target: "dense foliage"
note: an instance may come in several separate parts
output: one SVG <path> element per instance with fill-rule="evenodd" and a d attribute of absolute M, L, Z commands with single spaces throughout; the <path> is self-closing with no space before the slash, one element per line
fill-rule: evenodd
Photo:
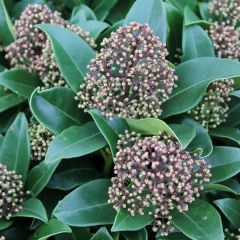
<path fill-rule="evenodd" d="M 0 0 L 0 240 L 149 240 L 235 240 L 240 239 L 240 129 L 240 0 L 27 0 Z"/>

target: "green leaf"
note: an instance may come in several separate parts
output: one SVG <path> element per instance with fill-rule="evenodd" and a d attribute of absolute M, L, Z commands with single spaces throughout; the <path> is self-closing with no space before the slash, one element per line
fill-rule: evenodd
<path fill-rule="evenodd" d="M 220 183 L 209 183 L 205 185 L 204 190 L 207 191 L 213 191 L 211 190 L 217 191 L 221 191 L 228 192 L 232 193 L 236 195 L 240 195 L 240 185 L 237 181 L 233 179 L 230 179 Z"/>
<path fill-rule="evenodd" d="M 92 7 L 92 8 L 96 15 L 99 20 L 104 20 L 106 18 L 110 11 L 114 6 L 117 2 L 119 0 L 110 0 L 112 1 L 106 0 L 93 0 Z"/>
<path fill-rule="evenodd" d="M 240 130 L 238 128 L 228 127 L 219 127 L 216 129 L 214 129 L 210 131 L 209 132 L 211 136 L 219 138 L 224 138 L 229 139 L 234 141 L 238 144 L 240 145 Z"/>
<path fill-rule="evenodd" d="M 167 28 L 166 11 L 165 6 L 162 1 L 163 0 L 147 0 L 149 1 L 141 0 L 137 0 L 133 5 L 129 11 L 125 19 L 124 24 L 128 24 L 135 21 L 136 22 L 144 24 L 144 23 L 148 23 L 151 28 L 155 34 L 159 37 L 164 44 L 166 42 L 167 32 Z"/>
<path fill-rule="evenodd" d="M 198 3 L 199 5 L 199 9 L 201 17 L 205 20 L 207 21 L 211 18 L 209 16 L 208 3 L 202 2 Z"/>
<path fill-rule="evenodd" d="M 22 176 L 22 180 L 25 181 L 27 174 L 29 166 L 30 160 L 30 145 L 28 135 L 28 125 L 27 120 L 24 114 L 23 113 L 19 113 L 14 121 L 9 128 L 5 136 L 1 145 L 0 152 L 0 162 L 5 165 L 6 165 L 8 170 L 12 170 L 16 171 L 16 173 Z"/>
<path fill-rule="evenodd" d="M 49 224 L 44 224 L 42 225 L 38 228 L 30 239 L 31 240 L 45 240 L 53 236 L 63 233 L 70 233 L 72 232 L 71 228 L 66 225 L 62 222 L 58 220 L 54 219 L 51 220 L 47 223 Z"/>
<path fill-rule="evenodd" d="M 180 143 L 182 147 L 183 148 L 187 148 L 186 147 L 192 140 L 195 136 L 195 131 L 192 129 L 188 127 L 175 124 L 169 126 L 163 121 L 158 119 L 150 118 L 147 118 L 143 119 L 126 119 L 126 121 L 132 131 L 134 131 L 143 134 L 158 135 L 160 131 L 163 131 L 171 135 L 177 139 Z"/>
<path fill-rule="evenodd" d="M 74 7 L 71 18 L 70 22 L 73 24 L 81 24 L 79 23 L 84 22 L 90 20 L 97 20 L 97 19 L 94 13 L 88 6 L 84 4 L 80 4 L 79 6 Z"/>
<path fill-rule="evenodd" d="M 211 40 L 206 32 L 198 25 L 193 25 L 189 26 L 185 26 L 183 29 L 183 39 L 182 44 L 183 54 L 182 61 L 186 61 L 194 58 L 205 57 L 214 57 L 215 55 L 213 45 Z"/>
<path fill-rule="evenodd" d="M 176 0 L 166 0 L 170 3 L 180 11 L 183 13 L 186 6 L 187 7 L 188 7 L 193 10 L 197 9 L 197 0 L 180 0 L 182 1 Z"/>
<path fill-rule="evenodd" d="M 57 134 L 61 132 L 67 128 L 74 125 L 81 125 L 89 120 L 88 116 L 84 112 L 77 107 L 78 103 L 74 99 L 74 93 L 71 89 L 62 87 L 58 87 L 45 90 L 40 92 L 37 88 L 32 95 L 30 101 L 30 107 L 32 112 L 37 120 L 43 125 L 51 131 Z"/>
<path fill-rule="evenodd" d="M 8 228 L 13 224 L 13 221 L 1 220 L 0 221 L 0 231 Z"/>
<path fill-rule="evenodd" d="M 46 211 L 43 205 L 40 200 L 35 198 L 31 198 L 23 202 L 23 206 L 22 204 L 23 209 L 19 211 L 20 212 L 14 214 L 13 217 L 24 217 L 38 219 L 46 223 L 48 222 L 48 219 Z"/>
<path fill-rule="evenodd" d="M 116 154 L 116 148 L 117 142 L 119 138 L 117 134 L 111 126 L 107 121 L 101 114 L 99 111 L 95 110 L 90 110 L 89 112 L 95 122 L 95 123 L 108 143 L 109 146 L 111 150 L 113 156 L 117 155 Z"/>
<path fill-rule="evenodd" d="M 91 62 L 89 61 L 95 57 L 95 53 L 91 47 L 82 39 L 78 36 L 72 32 L 66 29 L 59 26 L 47 24 L 43 24 L 38 26 L 42 30 L 47 34 L 51 42 L 58 65 L 62 74 L 69 85 L 75 92 L 79 92 L 79 85 L 84 82 L 84 78 L 87 71 L 87 65 Z"/>
<path fill-rule="evenodd" d="M 187 117 L 187 118 L 182 119 L 181 124 L 185 125 L 192 128 L 196 131 L 196 135 L 192 142 L 188 145 L 187 150 L 191 152 L 197 152 L 199 156 L 204 157 L 208 156 L 212 153 L 213 149 L 213 146 L 212 141 L 205 128 L 203 128 L 201 124 L 200 124 L 196 121 L 192 119 Z"/>
<path fill-rule="evenodd" d="M 138 231 L 130 232 L 124 232 L 122 233 L 123 235 L 126 240 L 148 240 L 148 236 L 147 232 L 145 228 L 142 229 Z"/>
<path fill-rule="evenodd" d="M 4 88 L 0 86 L 0 113 L 13 107 L 18 105 L 26 100 L 25 98 L 14 93 L 8 90 L 4 90 Z"/>
<path fill-rule="evenodd" d="M 177 233 L 172 233 L 165 237 L 163 237 L 158 233 L 156 236 L 156 240 L 188 240 L 190 239 L 181 233 L 175 232 Z"/>
<path fill-rule="evenodd" d="M 152 223 L 154 219 L 153 216 L 151 216 L 146 213 L 143 215 L 138 214 L 134 216 L 130 216 L 132 215 L 125 209 L 120 209 L 115 218 L 113 225 L 111 229 L 112 232 L 125 231 L 134 231 L 139 230 Z"/>
<path fill-rule="evenodd" d="M 89 182 L 84 185 L 79 187 L 66 196 L 56 207 L 53 212 L 53 215 L 58 219 L 71 226 L 81 227 L 90 226 L 94 226 L 108 224 L 112 224 L 114 220 L 115 212 L 112 205 L 108 201 L 108 189 L 110 185 L 110 180 L 106 179 L 102 179 Z"/>
<path fill-rule="evenodd" d="M 211 165 L 211 174 L 212 172 L 211 182 L 214 183 L 226 180 L 239 173 L 240 169 L 240 150 L 239 148 L 231 147 L 214 147 L 213 151 L 211 155 L 205 158 L 206 162 Z"/>
<path fill-rule="evenodd" d="M 162 118 L 182 113 L 187 111 L 191 109 L 199 103 L 206 91 L 208 85 L 214 81 L 238 77 L 240 76 L 240 63 L 236 61 L 227 59 L 222 59 L 207 57 L 197 58 L 183 63 L 177 66 L 175 70 L 175 73 L 179 78 L 177 82 L 178 87 L 174 91 L 172 95 L 162 106 L 163 110 Z"/>
<path fill-rule="evenodd" d="M 113 239 L 106 228 L 107 227 L 103 227 L 99 229 L 96 233 L 91 239 L 92 240 L 113 240 Z"/>
<path fill-rule="evenodd" d="M 61 159 L 66 159 L 70 158 L 79 157 L 96 151 L 104 147 L 106 143 L 100 132 L 98 130 L 96 126 L 92 122 L 86 124 L 82 126 L 74 126 L 69 128 L 65 130 L 60 134 L 54 138 L 48 149 L 45 160 L 31 170 L 27 180 L 27 189 L 30 190 L 33 196 L 37 196 L 47 184 L 50 178 L 61 161 Z"/>
<path fill-rule="evenodd" d="M 3 43 L 5 46 L 10 44 L 15 40 L 14 33 L 14 29 L 12 23 L 5 6 L 4 1 L 5 0 L 0 0 L 0 39 Z"/>
<path fill-rule="evenodd" d="M 195 24 L 198 24 L 207 25 L 207 26 L 211 24 L 211 23 L 205 20 L 200 19 L 191 8 L 187 7 L 185 7 L 184 12 L 184 23 L 185 27 L 188 26 Z"/>
<path fill-rule="evenodd" d="M 73 168 L 75 169 L 71 169 L 54 174 L 48 184 L 47 187 L 51 189 L 57 189 L 65 191 L 67 191 L 77 187 L 100 177 L 100 174 L 96 169 L 92 168 Z"/>
<path fill-rule="evenodd" d="M 28 98 L 30 98 L 31 94 L 40 83 L 38 77 L 24 70 L 20 69 L 13 69 L 11 70 L 5 71 L 1 73 L 0 74 L 0 85 L 1 85 L 7 88 L 21 96 Z"/>
<path fill-rule="evenodd" d="M 240 220 L 239 222 L 240 216 L 240 201 L 236 199 L 226 198 L 224 199 L 215 200 L 214 202 L 227 218 L 236 228 L 240 228 Z"/>
<path fill-rule="evenodd" d="M 211 240 L 215 239 L 220 240 L 224 240 L 222 225 L 221 220 L 219 213 L 215 210 L 213 206 L 204 201 L 200 200 L 195 200 L 190 206 L 189 210 L 187 212 L 179 213 L 176 209 L 172 215 L 173 217 L 172 222 L 177 228 L 187 236 L 193 240 L 197 240 L 202 239 L 207 240 Z"/>

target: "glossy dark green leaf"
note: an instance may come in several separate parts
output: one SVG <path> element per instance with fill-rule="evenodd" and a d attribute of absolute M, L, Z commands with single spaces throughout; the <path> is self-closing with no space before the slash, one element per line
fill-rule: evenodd
<path fill-rule="evenodd" d="M 28 240 L 45 240 L 53 236 L 63 233 L 70 233 L 72 232 L 71 228 L 66 225 L 62 222 L 56 219 L 53 219 L 49 221 L 48 224 L 44 224 L 39 227 L 35 232 L 31 238 Z"/>
<path fill-rule="evenodd" d="M 182 232 L 191 239 L 194 240 L 204 239 L 205 240 L 214 240 L 212 239 L 224 240 L 223 230 L 222 227 L 221 218 L 219 214 L 213 206 L 204 201 L 200 200 L 195 200 L 190 206 L 189 210 L 180 214 L 176 209 L 171 216 L 173 216 L 172 223 Z"/>
<path fill-rule="evenodd" d="M 228 219 L 236 228 L 240 228 L 240 200 L 230 198 L 227 198 L 223 199 L 215 200 L 214 202 L 217 206 L 223 213 Z"/>
<path fill-rule="evenodd" d="M 115 212 L 112 205 L 108 201 L 108 189 L 110 185 L 110 180 L 106 179 L 102 179 L 98 180 L 95 180 L 77 188 L 64 198 L 56 207 L 53 212 L 53 215 L 58 219 L 71 226 L 83 227 L 84 226 L 94 226 L 106 224 L 112 224 L 114 220 Z"/>
<path fill-rule="evenodd" d="M 88 154 L 103 148 L 106 144 L 105 140 L 97 128 L 93 123 L 88 123 L 82 126 L 74 126 L 69 128 L 65 130 L 60 134 L 54 138 L 53 142 L 50 144 L 45 160 L 31 170 L 27 180 L 27 187 L 31 192 L 34 196 L 38 195 L 47 184 L 55 170 L 59 164 L 62 158 L 63 159 L 78 157 Z"/>
<path fill-rule="evenodd" d="M 219 127 L 216 129 L 214 129 L 209 132 L 211 136 L 219 138 L 224 138 L 232 140 L 239 144 L 240 144 L 240 130 L 238 128 L 226 127 Z"/>
<path fill-rule="evenodd" d="M 114 6 L 117 2 L 119 0 L 110 0 L 112 1 L 106 0 L 93 0 L 92 7 L 92 8 L 96 15 L 99 20 L 104 20 L 106 18 L 110 11 Z"/>
<path fill-rule="evenodd" d="M 159 232 L 156 236 L 156 240 L 190 240 L 190 239 L 181 233 L 175 232 L 177 233 L 172 233 L 165 237 L 162 237 L 160 234 Z"/>
<path fill-rule="evenodd" d="M 106 228 L 107 227 L 103 227 L 99 229 L 94 235 L 91 239 L 92 240 L 113 240 L 113 239 Z"/>
<path fill-rule="evenodd" d="M 180 11 L 183 13 L 186 6 L 187 7 L 188 7 L 192 9 L 192 10 L 196 10 L 197 8 L 197 0 L 180 0 L 182 1 L 176 0 L 166 0 L 174 6 Z"/>
<path fill-rule="evenodd" d="M 92 236 L 87 228 L 70 228 L 72 229 L 72 233 L 66 233 L 55 236 L 55 240 L 86 240 L 90 240 Z M 80 239 L 79 238 L 80 236 Z"/>
<path fill-rule="evenodd" d="M 40 200 L 35 198 L 31 198 L 23 202 L 23 206 L 22 204 L 23 209 L 19 211 L 20 212 L 14 214 L 13 217 L 24 217 L 38 219 L 46 223 L 48 222 L 48 219 L 46 211 L 43 205 Z"/>
<path fill-rule="evenodd" d="M 183 52 L 182 61 L 186 61 L 194 58 L 205 57 L 214 57 L 215 55 L 213 45 L 211 40 L 206 32 L 198 25 L 192 25 L 188 26 L 185 26 L 183 30 L 183 37 L 182 44 L 183 44 L 182 48 Z"/>
<path fill-rule="evenodd" d="M 239 125 L 240 123 L 239 113 L 240 111 L 240 103 L 235 102 L 237 103 L 232 106 L 230 106 L 230 109 L 227 114 L 228 114 L 227 120 L 226 121 L 223 125 L 227 127 L 232 126 L 230 127 L 235 127 Z"/>
<path fill-rule="evenodd" d="M 162 118 L 182 113 L 187 111 L 197 105 L 202 98 L 205 93 L 208 86 L 211 82 L 218 80 L 222 80 L 228 78 L 234 78 L 240 76 L 240 63 L 236 61 L 227 59 L 222 59 L 207 57 L 203 57 L 190 60 L 181 64 L 176 67 L 175 74 L 179 77 L 177 84 L 178 86 L 170 97 L 168 101 L 163 104 L 163 111 Z"/>
<path fill-rule="evenodd" d="M 0 113 L 13 107 L 18 105 L 26 100 L 24 97 L 20 96 L 15 93 L 12 92 L 8 90 L 5 90 L 1 85 L 0 87 Z"/>
<path fill-rule="evenodd" d="M 208 156 L 212 153 L 213 149 L 213 146 L 212 141 L 206 129 L 203 128 L 201 124 L 200 124 L 196 121 L 190 118 L 184 118 L 181 122 L 181 124 L 185 125 L 192 128 L 196 131 L 196 135 L 192 142 L 188 145 L 187 150 L 191 152 L 197 152 L 199 156 L 204 157 Z"/>
<path fill-rule="evenodd" d="M 12 225 L 13 221 L 1 220 L 0 221 L 0 231 L 8 228 Z"/>
<path fill-rule="evenodd" d="M 50 130 L 56 134 L 60 133 L 67 128 L 76 125 L 81 125 L 90 119 L 84 112 L 77 107 L 78 103 L 74 99 L 74 93 L 71 89 L 62 87 L 53 88 L 43 91 L 39 91 L 37 88 L 33 93 L 30 100 L 30 105 L 32 112 L 37 120 L 43 125 Z"/>
<path fill-rule="evenodd" d="M 210 183 L 206 184 L 204 190 L 207 191 L 220 191 L 232 193 L 236 195 L 240 195 L 240 185 L 237 181 L 233 179 L 230 179 L 220 183 Z"/>
<path fill-rule="evenodd" d="M 95 110 L 90 110 L 89 112 L 91 115 L 97 126 L 108 143 L 109 146 L 111 150 L 113 156 L 117 155 L 116 154 L 116 148 L 117 142 L 119 138 L 117 134 L 111 126 L 104 117 L 103 117 L 99 111 Z"/>
<path fill-rule="evenodd" d="M 164 43 L 166 42 L 167 32 L 167 28 L 166 11 L 165 6 L 162 1 L 163 0 L 147 0 L 149 1 L 141 0 L 137 0 L 133 5 L 129 11 L 125 19 L 124 24 L 127 24 L 135 21 L 144 24 L 144 23 L 148 23 L 151 28 L 157 36 L 159 36 L 162 42 Z"/>
<path fill-rule="evenodd" d="M 5 136 L 1 145 L 0 152 L 0 162 L 5 165 L 6 165 L 8 170 L 12 170 L 16 171 L 16 173 L 22 176 L 23 181 L 25 181 L 27 174 L 29 166 L 30 158 L 30 145 L 28 135 L 28 125 L 27 120 L 24 114 L 23 113 L 19 113 L 16 118 L 15 120 L 9 128 Z"/>
<path fill-rule="evenodd" d="M 207 26 L 211 24 L 211 23 L 198 17 L 194 11 L 189 7 L 187 7 L 189 6 L 185 7 L 184 12 L 184 23 L 185 27 L 188 26 L 195 24 L 205 25 Z"/>
<path fill-rule="evenodd" d="M 143 215 L 138 214 L 134 216 L 130 216 L 132 215 L 125 209 L 120 209 L 115 218 L 113 225 L 111 229 L 112 232 L 125 231 L 134 231 L 139 230 L 152 223 L 154 219 L 153 216 L 148 215 L 147 213 Z"/>
<path fill-rule="evenodd" d="M 140 120 L 134 119 L 126 119 L 126 121 L 132 131 L 138 132 L 142 134 L 146 134 L 155 135 L 159 134 L 160 131 L 163 131 L 175 137 L 181 144 L 182 148 L 186 148 L 187 145 L 192 141 L 195 136 L 195 131 L 192 129 L 188 127 L 180 125 L 175 124 L 171 126 L 167 125 L 164 121 L 157 119 L 150 118 L 146 118 L 144 119 L 138 119 Z"/>
<path fill-rule="evenodd" d="M 14 30 L 13 25 L 9 16 L 5 5 L 4 0 L 0 0 L 0 39 L 6 47 L 6 45 L 8 45 L 13 42 L 15 38 L 14 35 Z"/>
<path fill-rule="evenodd" d="M 28 98 L 30 98 L 31 95 L 35 88 L 39 86 L 40 82 L 37 76 L 30 73 L 24 70 L 18 69 L 15 69 L 6 71 L 0 73 L 0 85 L 1 85 L 7 88 L 21 96 Z"/>
<path fill-rule="evenodd" d="M 142 229 L 138 231 L 130 232 L 123 232 L 122 234 L 126 240 L 148 240 L 148 236 L 147 232 L 145 228 Z"/>
<path fill-rule="evenodd" d="M 212 172 L 211 182 L 214 183 L 226 180 L 239 173 L 240 169 L 240 150 L 239 148 L 231 147 L 214 147 L 213 151 L 211 155 L 205 158 L 206 162 L 211 165 L 211 174 Z"/>
<path fill-rule="evenodd" d="M 74 168 L 76 169 L 71 169 L 54 174 L 48 184 L 47 187 L 51 189 L 57 189 L 65 191 L 70 190 L 100 177 L 101 176 L 99 172 L 96 169 L 92 168 Z"/>
<path fill-rule="evenodd" d="M 56 59 L 61 72 L 67 82 L 72 89 L 76 92 L 78 92 L 80 83 L 83 83 L 85 75 L 87 71 L 87 65 L 91 62 L 89 61 L 95 57 L 95 53 L 91 47 L 82 39 L 72 32 L 64 28 L 55 25 L 43 24 L 38 26 L 42 30 L 47 34 L 51 41 Z"/>

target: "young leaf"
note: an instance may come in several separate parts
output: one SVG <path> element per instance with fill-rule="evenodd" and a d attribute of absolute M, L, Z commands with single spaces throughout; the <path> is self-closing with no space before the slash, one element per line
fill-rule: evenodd
<path fill-rule="evenodd" d="M 213 184 L 214 183 L 226 180 L 239 173 L 240 169 L 240 150 L 239 148 L 231 147 L 214 147 L 213 151 L 211 155 L 205 158 L 206 162 L 211 165 L 211 172 L 212 176 L 210 180 Z"/>
<path fill-rule="evenodd" d="M 203 57 L 190 60 L 181 64 L 176 67 L 175 73 L 179 78 L 177 82 L 178 86 L 168 100 L 162 105 L 163 111 L 162 118 L 182 113 L 187 111 L 191 109 L 199 103 L 205 93 L 208 86 L 211 82 L 225 79 L 239 77 L 240 75 L 240 63 L 236 61 L 228 59 L 222 59 L 207 57 Z"/>
<path fill-rule="evenodd" d="M 112 232 L 125 231 L 134 231 L 139 230 L 152 223 L 154 219 L 153 216 L 151 216 L 146 213 L 143 215 L 138 214 L 134 216 L 130 216 L 132 215 L 125 209 L 120 209 L 115 218 L 113 225 L 111 229 Z"/>
<path fill-rule="evenodd" d="M 0 0 L 0 39 L 3 43 L 5 46 L 11 44 L 14 40 L 15 39 L 14 34 L 14 29 L 12 23 L 5 6 L 4 0 Z"/>
<path fill-rule="evenodd" d="M 122 234 L 126 240 L 148 240 L 148 236 L 147 232 L 145 228 L 142 229 L 138 231 L 128 232 L 123 232 Z"/>
<path fill-rule="evenodd" d="M 103 117 L 99 111 L 95 110 L 90 110 L 89 112 L 95 122 L 95 123 L 108 143 L 108 146 L 109 144 L 113 156 L 117 155 L 116 154 L 116 148 L 117 142 L 119 138 L 117 134 L 111 126 L 104 117 Z"/>
<path fill-rule="evenodd" d="M 108 201 L 108 189 L 110 185 L 110 181 L 107 179 L 100 179 L 89 182 L 84 185 L 79 187 L 66 196 L 56 207 L 53 212 L 53 215 L 58 219 L 71 226 L 81 227 L 90 226 L 94 226 L 108 224 L 112 224 L 114 220 L 115 212 L 112 205 Z"/>
<path fill-rule="evenodd" d="M 16 173 L 22 176 L 22 180 L 25 181 L 27 174 L 29 166 L 30 158 L 30 145 L 28 135 L 28 125 L 27 120 L 24 114 L 23 113 L 19 113 L 16 118 L 15 120 L 9 128 L 5 136 L 1 145 L 0 152 L 0 162 L 5 165 L 6 165 L 8 170 L 12 170 L 16 171 Z"/>
<path fill-rule="evenodd" d="M 41 225 L 35 232 L 31 238 L 28 240 L 45 240 L 53 236 L 63 233 L 70 233 L 72 232 L 71 228 L 66 225 L 62 222 L 56 219 L 52 219 L 46 224 Z"/>
<path fill-rule="evenodd" d="M 215 200 L 214 202 L 227 218 L 236 228 L 240 228 L 240 220 L 239 222 L 240 216 L 240 201 L 236 199 L 226 198 L 224 199 Z"/>
<path fill-rule="evenodd" d="M 46 223 L 48 222 L 48 219 L 46 211 L 43 205 L 40 200 L 39 200 L 35 198 L 31 198 L 23 202 L 23 206 L 22 204 L 23 209 L 19 211 L 20 212 L 14 214 L 13 217 L 26 217 L 31 218 L 38 219 Z"/>
<path fill-rule="evenodd" d="M 73 91 L 78 92 L 80 83 L 83 83 L 85 75 L 87 71 L 87 65 L 91 62 L 89 61 L 95 57 L 95 53 L 91 47 L 82 39 L 78 36 L 72 32 L 66 29 L 59 26 L 47 24 L 42 24 L 37 26 L 46 33 L 51 41 L 51 42 L 58 65 L 62 74 L 69 85 L 73 90 Z"/>
<path fill-rule="evenodd" d="M 166 42 L 167 30 L 166 10 L 162 0 L 147 0 L 149 1 L 141 0 L 137 0 L 133 5 L 129 11 L 125 19 L 124 24 L 128 24 L 133 21 L 144 24 L 144 23 L 148 23 L 151 28 L 158 37 L 160 37 L 161 41 L 164 43 Z"/>
<path fill-rule="evenodd" d="M 113 240 L 113 239 L 106 228 L 107 227 L 103 227 L 99 229 L 96 233 L 91 239 L 92 240 Z"/>
<path fill-rule="evenodd" d="M 229 139 L 234 141 L 238 144 L 240 145 L 240 130 L 238 128 L 228 127 L 219 127 L 216 129 L 212 130 L 209 132 L 211 136 L 219 138 L 224 138 Z"/>
<path fill-rule="evenodd" d="M 20 96 L 15 93 L 12 92 L 8 90 L 6 90 L 2 87 L 0 85 L 0 113 L 13 107 L 18 105 L 26 100 L 25 97 Z"/>
<path fill-rule="evenodd" d="M 27 189 L 30 190 L 33 196 L 37 196 L 47 184 L 50 178 L 61 161 L 63 159 L 78 157 L 94 152 L 104 147 L 106 143 L 103 137 L 96 127 L 93 123 L 88 123 L 82 126 L 74 126 L 69 128 L 65 130 L 60 134 L 54 138 L 48 149 L 45 160 L 31 170 L 27 180 Z"/>
<path fill-rule="evenodd" d="M 187 150 L 191 152 L 197 152 L 200 157 L 204 157 L 208 156 L 212 153 L 213 149 L 213 146 L 212 141 L 206 129 L 202 127 L 203 126 L 196 121 L 192 119 L 187 117 L 188 118 L 184 118 L 181 120 L 181 124 L 185 125 L 192 128 L 196 131 L 196 135 L 192 142 L 188 145 Z"/>
<path fill-rule="evenodd" d="M 71 169 L 54 174 L 48 184 L 47 187 L 51 189 L 57 189 L 65 191 L 69 191 L 70 190 L 100 177 L 101 176 L 99 172 L 96 169 L 92 168 L 73 168 L 75 169 Z"/>
<path fill-rule="evenodd" d="M 89 120 L 89 117 L 82 111 L 77 107 L 77 103 L 74 99 L 74 93 L 71 89 L 62 87 L 53 88 L 43 91 L 39 91 L 37 88 L 33 93 L 30 100 L 30 107 L 36 119 L 43 125 L 51 131 L 58 134 L 64 130 L 74 125 L 81 125 Z"/>
<path fill-rule="evenodd" d="M 191 239 L 194 240 L 204 239 L 205 240 L 214 240 L 212 239 L 224 240 L 221 218 L 217 211 L 211 205 L 204 201 L 200 200 L 195 200 L 190 206 L 189 210 L 185 212 L 179 213 L 176 209 L 172 215 L 173 217 L 172 222 L 178 229 Z"/>
<path fill-rule="evenodd" d="M 24 70 L 20 69 L 14 69 L 6 71 L 0 73 L 0 85 L 1 85 L 7 88 L 21 96 L 28 98 L 30 98 L 31 95 L 35 88 L 39 86 L 40 83 L 38 78 L 37 75 L 34 75 Z"/>

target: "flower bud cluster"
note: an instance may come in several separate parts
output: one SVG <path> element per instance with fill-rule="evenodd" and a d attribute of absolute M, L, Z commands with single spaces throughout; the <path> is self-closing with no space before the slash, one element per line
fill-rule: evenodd
<path fill-rule="evenodd" d="M 225 122 L 228 116 L 227 112 L 228 112 L 229 108 L 228 103 L 231 99 L 229 93 L 234 90 L 233 87 L 234 81 L 230 79 L 227 80 L 219 81 L 214 82 L 210 84 L 205 95 L 198 105 L 196 107 L 189 111 L 189 114 L 193 116 L 197 121 L 201 123 L 201 125 L 207 129 L 211 128 L 215 128 Z"/>
<path fill-rule="evenodd" d="M 239 234 L 232 233 L 229 231 L 230 230 L 226 228 L 224 231 L 224 239 L 227 240 L 240 240 L 240 229 L 238 230 Z"/>
<path fill-rule="evenodd" d="M 54 138 L 54 134 L 53 134 L 47 129 L 40 124 L 35 122 L 30 123 L 29 132 L 31 148 L 31 159 L 35 161 L 39 161 L 44 160 L 48 147 L 51 142 Z"/>
<path fill-rule="evenodd" d="M 5 240 L 7 239 L 3 236 L 0 236 L 0 240 Z"/>
<path fill-rule="evenodd" d="M 47 5 L 32 4 L 27 6 L 27 7 L 22 13 L 19 20 L 15 21 L 16 40 L 11 44 L 5 48 L 6 53 L 5 57 L 9 60 L 11 66 L 28 70 L 30 72 L 37 72 L 42 80 L 43 82 L 43 89 L 56 86 L 65 86 L 66 84 L 58 68 L 50 42 L 42 31 L 34 26 L 38 24 L 43 24 L 43 23 L 59 25 L 72 31 L 82 38 L 93 47 L 95 47 L 95 43 L 88 33 L 82 30 L 80 27 L 70 24 L 61 17 L 61 13 L 56 11 L 52 12 Z"/>
<path fill-rule="evenodd" d="M 12 214 L 16 213 L 22 209 L 22 203 L 24 199 L 25 195 L 23 188 L 24 188 L 23 183 L 21 179 L 22 178 L 21 176 L 16 174 L 15 171 L 8 171 L 5 165 L 1 164 L 0 165 L 0 219 L 8 220 L 11 218 Z"/>
<path fill-rule="evenodd" d="M 212 16 L 210 17 L 214 20 L 216 20 L 220 22 L 226 22 L 226 24 L 237 27 L 239 27 L 240 23 L 240 0 L 212 0 L 209 4 L 209 11 Z"/>
<path fill-rule="evenodd" d="M 112 185 L 109 189 L 109 202 L 113 203 L 115 210 L 126 209 L 133 217 L 137 214 L 143 215 L 146 214 L 152 215 L 154 219 L 153 230 L 158 231 L 163 235 L 167 235 L 173 228 L 171 224 L 171 210 L 176 209 L 180 212 L 188 210 L 188 205 L 195 200 L 199 196 L 205 182 L 208 182 L 211 175 L 209 167 L 204 160 L 200 160 L 196 154 L 191 154 L 182 149 L 178 141 L 174 138 L 166 133 L 162 133 L 158 136 L 142 137 L 138 134 L 126 132 L 119 141 L 117 147 L 118 151 L 115 158 L 115 163 L 114 172 L 116 176 L 112 178 Z"/>
<path fill-rule="evenodd" d="M 161 106 L 168 98 L 176 84 L 177 77 L 174 74 L 174 70 L 168 66 L 168 62 L 166 58 L 168 54 L 165 44 L 161 43 L 158 37 L 154 35 L 148 24 L 141 24 L 133 22 L 128 25 L 121 27 L 115 32 L 111 33 L 110 38 L 103 40 L 102 45 L 103 47 L 88 67 L 89 70 L 86 76 L 85 81 L 81 86 L 76 98 L 80 101 L 79 107 L 87 111 L 93 108 L 100 109 L 105 117 L 110 119 L 115 115 L 125 118 L 155 117 L 159 117 L 162 111 Z"/>

